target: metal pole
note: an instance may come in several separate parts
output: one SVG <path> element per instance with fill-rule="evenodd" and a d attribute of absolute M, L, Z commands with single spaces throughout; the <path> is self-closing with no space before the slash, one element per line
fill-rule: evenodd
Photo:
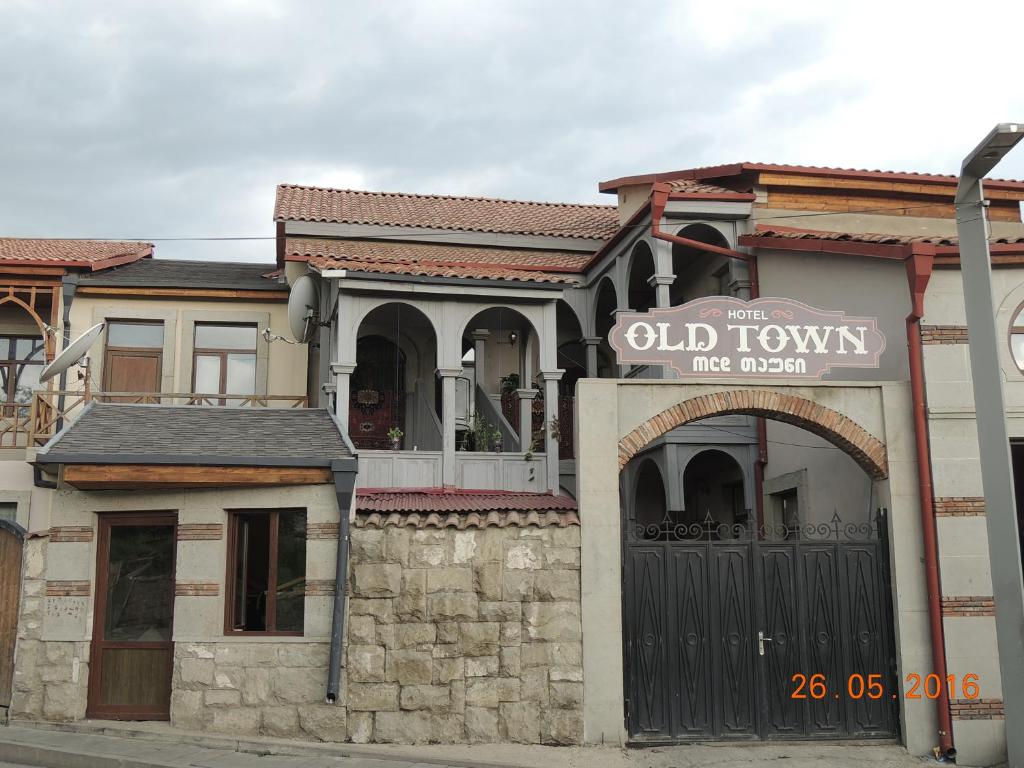
<path fill-rule="evenodd" d="M 981 179 L 967 172 L 968 159 L 957 190 L 956 212 L 980 455 L 988 537 L 991 574 L 996 612 L 996 631 L 1005 715 L 1008 764 L 1011 768 L 1024 768 L 1024 593 L 1009 438 L 1006 422 L 997 330 L 992 292 L 988 232 Z"/>

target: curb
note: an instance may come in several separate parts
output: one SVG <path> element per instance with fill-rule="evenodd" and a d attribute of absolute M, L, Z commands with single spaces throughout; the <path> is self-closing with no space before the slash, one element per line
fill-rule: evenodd
<path fill-rule="evenodd" d="M 71 735 L 78 734 L 109 738 L 117 742 L 128 741 L 182 744 L 208 749 L 263 756 L 337 758 L 355 758 L 381 761 L 385 763 L 399 761 L 427 765 L 450 766 L 454 768 L 523 768 L 521 763 L 465 759 L 428 755 L 411 748 L 382 750 L 345 743 L 304 743 L 287 740 L 248 738 L 242 739 L 183 731 L 156 732 L 128 727 L 115 727 L 21 721 L 10 722 L 10 729 L 20 730 L 13 741 L 5 737 L 5 728 L 0 728 L 0 760 L 45 768 L 182 768 L 181 764 L 119 756 L 108 753 L 83 751 L 80 747 L 41 746 L 27 741 L 25 731 L 53 732 Z"/>

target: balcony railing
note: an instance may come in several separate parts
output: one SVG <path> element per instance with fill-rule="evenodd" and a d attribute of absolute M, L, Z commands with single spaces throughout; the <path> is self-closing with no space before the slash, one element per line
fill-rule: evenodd
<path fill-rule="evenodd" d="M 75 419 L 87 402 L 84 393 L 80 391 L 43 390 L 35 392 L 29 404 L 0 404 L 0 449 L 23 448 L 42 445 Z M 194 405 L 220 406 L 302 408 L 307 407 L 309 401 L 305 395 L 247 395 L 195 393 L 93 392 L 89 399 L 99 402 L 114 403 L 157 404 L 187 406 Z"/>

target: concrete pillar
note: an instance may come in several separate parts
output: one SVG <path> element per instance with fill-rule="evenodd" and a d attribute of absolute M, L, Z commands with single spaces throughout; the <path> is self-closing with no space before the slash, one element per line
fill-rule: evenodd
<path fill-rule="evenodd" d="M 625 378 L 627 373 L 631 370 L 632 366 L 628 364 L 624 365 L 621 364 L 616 366 L 619 372 L 619 378 Z M 615 321 L 613 325 L 618 323 L 619 315 L 626 312 L 633 312 L 634 310 L 627 308 L 621 308 L 616 310 L 612 313 L 615 317 Z"/>
<path fill-rule="evenodd" d="M 456 479 L 456 434 L 455 423 L 456 405 L 455 401 L 456 393 L 456 378 L 462 374 L 462 368 L 437 368 L 437 375 L 441 378 L 442 396 L 442 485 L 447 486 L 454 486 Z"/>
<path fill-rule="evenodd" d="M 532 366 L 533 360 L 531 352 L 530 344 L 532 337 L 530 329 L 526 329 L 521 337 L 519 341 L 520 347 L 520 388 L 528 388 L 532 385 L 533 373 Z"/>
<path fill-rule="evenodd" d="M 533 402 L 539 390 L 522 388 L 517 390 L 520 411 L 518 428 L 520 440 L 520 450 L 524 452 L 529 451 L 532 440 L 532 420 Z"/>
<path fill-rule="evenodd" d="M 348 430 L 349 418 L 350 384 L 350 377 L 356 366 L 353 364 L 331 363 L 331 373 L 335 376 L 335 414 L 341 429 Z"/>
<path fill-rule="evenodd" d="M 486 350 L 486 341 L 490 334 L 487 329 L 475 329 L 470 334 L 474 344 L 474 353 L 475 383 L 486 391 L 484 384 L 486 380 L 485 354 Z"/>
<path fill-rule="evenodd" d="M 544 439 L 549 490 L 557 495 L 559 491 L 559 466 L 558 441 L 553 434 L 553 428 L 558 416 L 558 383 L 564 374 L 563 370 L 541 371 L 544 386 L 545 408 L 544 421 Z M 559 424 L 559 429 L 566 427 Z"/>
<path fill-rule="evenodd" d="M 654 274 L 648 280 L 648 284 L 655 288 L 656 294 L 656 302 L 655 306 L 659 308 L 666 308 L 671 306 L 670 291 L 670 287 L 674 282 L 675 278 L 675 274 Z"/>
<path fill-rule="evenodd" d="M 598 378 L 598 348 L 602 338 L 597 336 L 584 336 L 581 340 L 585 347 L 587 378 Z"/>

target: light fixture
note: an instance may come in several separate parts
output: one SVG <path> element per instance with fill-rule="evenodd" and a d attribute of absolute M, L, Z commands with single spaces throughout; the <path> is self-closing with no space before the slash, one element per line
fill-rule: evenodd
<path fill-rule="evenodd" d="M 518 333 L 513 329 L 509 334 L 508 339 L 509 337 L 509 344 L 514 345 L 518 338 Z"/>

